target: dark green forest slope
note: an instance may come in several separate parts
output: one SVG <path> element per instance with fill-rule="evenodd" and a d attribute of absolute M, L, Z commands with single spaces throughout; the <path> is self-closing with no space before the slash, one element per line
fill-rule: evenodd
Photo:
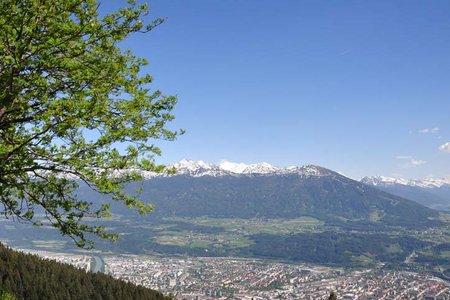
<path fill-rule="evenodd" d="M 423 206 L 415 202 L 381 191 L 375 188 L 358 182 L 334 172 L 325 169 L 328 175 L 324 176 L 304 176 L 292 174 L 283 175 L 228 176 L 214 177 L 210 176 L 196 177 L 182 175 L 178 176 L 154 178 L 143 183 L 142 199 L 150 199 L 155 206 L 155 215 L 187 217 L 199 217 L 203 216 L 227 218 L 296 218 L 302 216 L 310 216 L 329 223 L 346 223 L 370 225 L 381 225 L 420 227 L 427 227 L 436 224 L 432 219 L 436 219 L 438 212 Z M 96 199 L 83 191 L 89 200 Z M 136 189 L 137 185 L 130 185 L 130 191 Z M 124 211 L 116 208 L 115 212 Z"/>
<path fill-rule="evenodd" d="M 163 300 L 169 298 L 156 291 L 121 281 L 101 273 L 94 273 L 82 271 L 71 266 L 56 262 L 42 259 L 35 255 L 26 254 L 12 250 L 0 244 L 0 292 L 0 300 L 2 296 L 8 297 L 6 293 L 15 295 L 17 299 L 37 300 L 44 299 L 62 299 L 66 300 L 81 299 L 91 300 L 100 299 L 128 299 L 132 300 L 141 299 Z"/>
<path fill-rule="evenodd" d="M 12 294 L 2 290 L 0 290 L 0 300 L 16 300 L 17 298 L 12 295 Z"/>

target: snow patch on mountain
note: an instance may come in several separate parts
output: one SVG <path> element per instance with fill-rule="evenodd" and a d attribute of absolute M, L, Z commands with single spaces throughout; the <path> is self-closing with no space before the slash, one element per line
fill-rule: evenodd
<path fill-rule="evenodd" d="M 201 161 L 186 160 L 182 160 L 168 167 L 172 169 L 172 167 L 176 169 L 176 174 L 180 175 L 181 174 L 188 175 L 196 177 L 203 176 L 223 176 L 228 174 L 228 171 L 224 170 L 217 165 L 212 164 Z"/>
<path fill-rule="evenodd" d="M 263 163 L 260 163 L 249 165 L 243 170 L 243 173 L 248 174 L 268 174 L 283 173 L 283 169 L 274 166 L 265 162 L 261 162 Z"/>
<path fill-rule="evenodd" d="M 189 175 L 194 177 L 207 176 L 223 176 L 256 175 L 270 175 L 295 174 L 303 176 L 323 176 L 330 175 L 334 172 L 321 167 L 312 165 L 288 167 L 288 168 L 277 167 L 265 162 L 253 164 L 236 163 L 227 161 L 224 160 L 217 164 L 213 164 L 202 161 L 184 160 L 176 163 L 171 166 L 177 170 L 176 175 Z M 155 174 L 153 176 L 161 176 Z"/>
<path fill-rule="evenodd" d="M 442 179 L 426 178 L 422 180 L 414 179 L 407 179 L 394 177 L 378 176 L 366 176 L 368 177 L 363 177 L 360 181 L 363 183 L 375 186 L 380 186 L 401 185 L 412 186 L 424 188 L 439 188 L 446 185 L 450 185 L 450 179 Z"/>
<path fill-rule="evenodd" d="M 218 165 L 219 168 L 225 171 L 230 171 L 228 172 L 236 173 L 240 174 L 245 172 L 245 170 L 250 166 L 243 163 L 235 163 L 223 160 Z"/>

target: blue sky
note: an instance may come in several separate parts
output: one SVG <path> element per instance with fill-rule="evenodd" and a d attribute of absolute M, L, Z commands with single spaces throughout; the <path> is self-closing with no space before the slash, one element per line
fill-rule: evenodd
<path fill-rule="evenodd" d="M 174 142 L 156 142 L 163 150 L 160 163 L 171 163 L 184 158 L 212 162 L 223 160 L 250 163 L 265 161 L 278 166 L 317 164 L 356 177 L 367 175 L 393 175 L 413 178 L 450 176 L 450 153 L 438 148 L 450 140 L 450 1 L 392 1 L 325 1 L 311 0 L 289 1 L 150 0 L 151 13 L 147 18 L 166 17 L 167 21 L 149 34 L 134 36 L 122 45 L 151 62 L 145 70 L 154 77 L 154 87 L 169 95 L 179 95 L 173 128 L 183 128 L 188 132 Z"/>

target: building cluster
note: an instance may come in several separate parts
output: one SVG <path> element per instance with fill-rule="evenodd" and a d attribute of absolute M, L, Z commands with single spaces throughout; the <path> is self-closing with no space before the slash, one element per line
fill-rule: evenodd
<path fill-rule="evenodd" d="M 75 267 L 87 271 L 91 271 L 92 257 L 87 255 L 83 255 L 63 253 L 57 253 L 53 252 L 36 250 L 24 249 L 16 249 L 16 250 L 31 254 L 37 255 L 43 258 L 52 260 L 71 265 Z"/>
<path fill-rule="evenodd" d="M 339 299 L 358 299 L 362 300 L 375 299 L 443 299 L 450 299 L 450 283 L 433 276 L 411 272 L 389 272 L 379 268 L 362 271 L 346 271 L 342 269 L 317 266 L 286 264 L 252 259 L 220 258 L 160 258 L 136 256 L 110 256 L 104 258 L 106 272 L 115 277 L 175 295 L 177 299 L 301 299 L 326 299 L 331 291 L 336 291 Z"/>
<path fill-rule="evenodd" d="M 115 277 L 140 285 L 175 295 L 177 299 L 312 299 L 326 299 L 332 290 L 337 292 L 338 299 L 351 300 L 356 299 L 360 300 L 379 299 L 391 300 L 410 299 L 425 299 L 441 300 L 450 299 L 450 283 L 434 276 L 412 272 L 400 271 L 385 271 L 382 267 L 360 271 L 347 271 L 342 269 L 319 266 L 287 264 L 254 259 L 198 257 L 180 258 L 165 258 L 141 256 L 104 256 L 105 272 Z M 38 255 L 45 258 L 68 264 L 87 271 L 91 270 L 92 262 L 92 256 L 20 249 L 20 251 Z"/>

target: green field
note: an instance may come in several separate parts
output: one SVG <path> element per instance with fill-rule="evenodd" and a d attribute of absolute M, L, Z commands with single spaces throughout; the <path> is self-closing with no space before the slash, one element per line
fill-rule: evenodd
<path fill-rule="evenodd" d="M 117 217 L 109 220 L 107 226 L 111 231 L 120 232 L 121 239 L 116 243 L 105 241 L 97 241 L 96 247 L 98 251 L 105 251 L 112 253 L 171 255 L 254 257 L 287 261 L 314 263 L 337 266 L 374 266 L 381 262 L 411 269 L 422 268 L 426 265 L 435 270 L 448 270 L 450 255 L 450 224 L 439 227 L 432 227 L 420 230 L 401 227 L 350 227 L 328 224 L 308 216 L 298 218 L 288 219 L 262 218 L 226 218 L 198 217 L 192 218 L 168 217 L 144 221 L 136 218 Z M 2 239 L 20 247 L 46 250 L 55 249 L 69 251 L 74 249 L 70 241 L 62 239 L 55 230 L 27 229 L 19 224 L 3 224 Z M 374 211 L 372 216 L 374 220 L 380 216 Z M 13 233 L 20 230 L 21 236 Z"/>
<path fill-rule="evenodd" d="M 236 232 L 246 234 L 268 233 L 271 234 L 287 234 L 305 231 L 318 230 L 322 227 L 324 223 L 317 219 L 307 216 L 293 219 L 262 219 L 220 218 L 201 217 L 195 218 L 166 218 L 163 220 L 170 222 L 179 222 L 188 223 L 201 226 L 216 227 L 221 228 L 226 232 Z"/>

